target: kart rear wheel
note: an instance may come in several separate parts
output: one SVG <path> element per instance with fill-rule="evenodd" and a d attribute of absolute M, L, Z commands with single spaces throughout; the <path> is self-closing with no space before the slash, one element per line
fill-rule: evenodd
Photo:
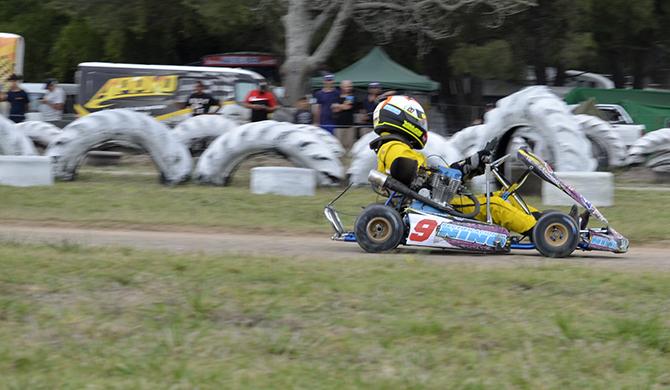
<path fill-rule="evenodd" d="M 559 258 L 569 256 L 575 249 L 579 242 L 579 230 L 575 221 L 571 216 L 561 212 L 551 212 L 543 215 L 538 221 L 533 229 L 533 241 L 538 251 L 545 257 Z"/>
<path fill-rule="evenodd" d="M 366 207 L 358 217 L 355 223 L 355 231 L 356 239 L 360 247 L 366 251 L 374 253 L 387 251 L 396 248 L 400 243 L 404 236 L 404 225 L 400 214 L 394 209 L 390 207 L 378 204 L 374 204 Z"/>

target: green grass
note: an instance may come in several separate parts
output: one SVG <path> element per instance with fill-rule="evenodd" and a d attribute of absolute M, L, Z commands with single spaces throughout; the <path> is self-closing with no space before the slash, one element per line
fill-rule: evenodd
<path fill-rule="evenodd" d="M 66 244 L 50 246 L 2 245 L 0 253 L 0 388 L 33 389 L 70 388 L 185 388 L 332 389 L 355 388 L 471 389 L 658 388 L 670 386 L 670 317 L 668 313 L 669 272 L 616 272 L 558 263 L 495 268 L 419 261 L 412 259 L 343 261 L 177 255 L 118 248 L 92 249 Z"/>
<path fill-rule="evenodd" d="M 243 179 L 230 187 L 218 187 L 189 184 L 173 187 L 161 186 L 155 177 L 134 175 L 115 176 L 103 173 L 83 172 L 76 182 L 57 182 L 53 187 L 16 188 L 0 186 L 0 221 L 63 222 L 92 227 L 119 227 L 165 229 L 195 229 L 241 231 L 270 231 L 290 233 L 330 233 L 330 228 L 322 214 L 323 207 L 340 192 L 342 188 L 320 188 L 315 197 L 288 197 L 251 194 Z M 670 209 L 664 206 L 670 203 L 670 192 L 653 192 L 616 190 L 616 207 L 601 209 L 614 227 L 635 242 L 651 242 L 670 239 Z M 377 201 L 377 196 L 367 187 L 352 190 L 336 204 L 344 214 L 344 223 L 350 225 L 363 206 Z M 528 202 L 542 208 L 538 198 L 530 197 Z"/>

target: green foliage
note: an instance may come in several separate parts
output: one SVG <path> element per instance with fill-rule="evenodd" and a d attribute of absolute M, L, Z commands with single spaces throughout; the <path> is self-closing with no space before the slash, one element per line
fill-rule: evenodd
<path fill-rule="evenodd" d="M 83 20 L 73 19 L 69 24 L 62 29 L 54 45 L 51 55 L 51 61 L 53 65 L 54 73 L 57 77 L 63 80 L 69 80 L 73 79 L 73 73 L 78 63 L 85 61 L 97 61 L 102 57 L 103 49 L 101 36 Z"/>
<path fill-rule="evenodd" d="M 594 41 L 592 33 L 572 33 L 567 35 L 564 47 L 560 52 L 560 59 L 567 68 L 572 69 L 588 69 L 594 65 L 598 60 L 597 56 L 598 44 Z"/>
<path fill-rule="evenodd" d="M 60 30 L 68 21 L 67 17 L 62 13 L 51 10 L 43 0 L 22 0 L 20 1 L 0 1 L 0 31 L 15 33 L 24 37 L 26 46 L 24 66 L 24 78 L 28 81 L 40 81 L 49 76 L 53 76 L 53 69 L 49 59 L 50 54 L 53 47 L 53 43 Z"/>
<path fill-rule="evenodd" d="M 469 75 L 483 79 L 493 79 L 508 80 L 514 78 L 517 73 L 510 44 L 502 40 L 496 40 L 480 46 L 474 45 L 460 45 L 453 53 L 449 60 L 449 63 L 456 75 Z"/>

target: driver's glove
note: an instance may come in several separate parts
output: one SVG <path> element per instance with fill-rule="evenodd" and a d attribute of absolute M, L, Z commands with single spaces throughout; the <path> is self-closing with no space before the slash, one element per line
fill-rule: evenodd
<path fill-rule="evenodd" d="M 484 173 L 486 164 L 492 162 L 492 151 L 485 149 L 478 152 L 463 160 L 453 163 L 450 167 L 462 171 L 463 176 L 466 180 Z"/>

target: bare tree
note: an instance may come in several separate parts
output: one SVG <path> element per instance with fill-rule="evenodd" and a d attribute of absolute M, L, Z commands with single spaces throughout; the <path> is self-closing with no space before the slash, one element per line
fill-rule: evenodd
<path fill-rule="evenodd" d="M 285 0 L 286 10 L 283 20 L 285 31 L 285 61 L 281 68 L 282 75 L 287 94 L 291 102 L 306 91 L 308 78 L 317 67 L 327 59 L 336 47 L 351 18 L 362 28 L 374 34 L 378 43 L 388 43 L 396 33 L 409 33 L 416 34 L 418 54 L 425 53 L 430 42 L 459 34 L 458 24 L 450 17 L 459 12 L 478 12 L 484 24 L 490 27 L 500 26 L 506 16 L 519 12 L 530 6 L 535 5 L 535 0 L 436 0 L 402 1 L 330 0 Z M 317 45 L 314 41 L 317 35 L 327 28 L 327 32 Z"/>

